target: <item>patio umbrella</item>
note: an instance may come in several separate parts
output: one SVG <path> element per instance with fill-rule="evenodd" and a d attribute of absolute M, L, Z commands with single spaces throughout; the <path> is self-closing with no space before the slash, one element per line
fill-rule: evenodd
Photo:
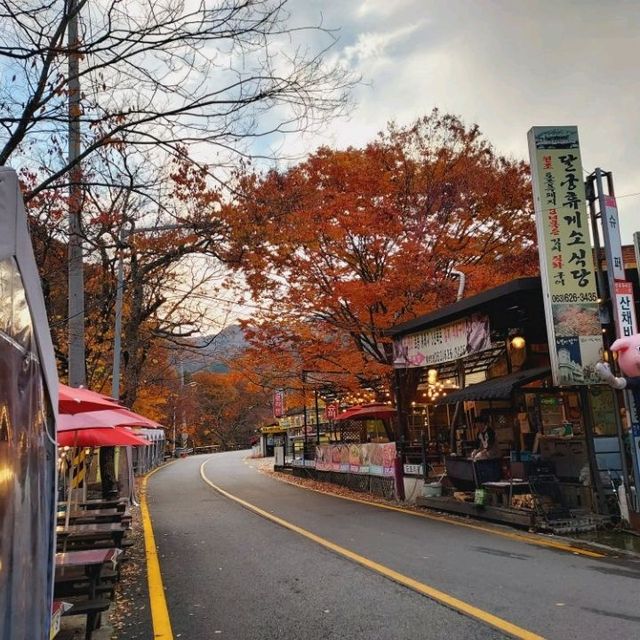
<path fill-rule="evenodd" d="M 154 421 L 121 407 L 116 408 L 84 412 L 72 414 L 62 413 L 59 414 L 58 431 L 67 431 L 76 429 L 97 428 L 107 428 L 129 426 L 136 426 L 150 428 L 157 428 L 161 426 Z"/>
<path fill-rule="evenodd" d="M 58 446 L 81 447 L 124 446 L 145 446 L 149 444 L 148 440 L 138 437 L 129 430 L 123 427 L 109 427 L 111 428 L 99 427 L 93 428 L 83 428 L 66 430 L 58 432 Z"/>
<path fill-rule="evenodd" d="M 113 403 L 109 402 L 110 407 L 78 412 L 74 412 L 77 406 L 94 407 L 101 407 L 100 403 L 106 401 L 98 394 L 82 389 L 75 389 L 69 388 L 69 393 L 66 397 L 64 406 L 71 409 L 71 413 L 60 413 L 58 419 L 58 431 L 57 438 L 58 446 L 83 447 L 114 446 L 138 446 L 147 445 L 148 441 L 137 437 L 129 431 L 119 428 L 129 426 L 158 426 L 155 422 Z M 68 512 L 71 505 L 71 479 L 73 475 L 73 466 L 69 464 Z M 76 391 L 85 392 L 76 395 Z M 86 481 L 83 486 L 86 490 Z"/>
<path fill-rule="evenodd" d="M 388 405 L 380 403 L 373 403 L 375 404 L 363 405 L 357 405 L 349 408 L 337 416 L 335 420 L 359 420 L 380 419 L 382 420 L 391 418 L 396 415 L 396 409 Z"/>
<path fill-rule="evenodd" d="M 115 409 L 122 408 L 114 400 L 110 399 L 103 395 L 84 388 L 73 388 L 61 383 L 59 385 L 59 393 L 58 408 L 60 413 L 72 414 L 109 409 Z"/>
<path fill-rule="evenodd" d="M 123 427 L 108 426 L 104 425 L 99 427 L 83 427 L 57 431 L 57 442 L 59 447 L 66 446 L 74 448 L 110 446 L 145 446 L 149 444 L 147 440 L 134 435 L 131 431 Z M 65 528 L 69 523 L 69 515 L 71 508 L 71 488 L 73 473 L 73 465 L 69 463 L 68 470 L 67 510 L 65 521 Z"/>

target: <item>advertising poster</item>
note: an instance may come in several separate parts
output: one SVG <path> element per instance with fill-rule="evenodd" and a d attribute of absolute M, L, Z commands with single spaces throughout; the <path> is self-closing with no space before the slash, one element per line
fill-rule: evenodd
<path fill-rule="evenodd" d="M 401 368 L 424 367 L 454 360 L 491 348 L 489 318 L 483 314 L 473 314 L 468 317 L 437 328 L 429 329 L 401 337 L 394 341 L 394 367 Z"/>
<path fill-rule="evenodd" d="M 357 444 L 350 444 L 320 445 L 316 446 L 315 468 L 320 471 L 332 471 L 336 472 L 389 477 L 393 476 L 394 462 L 396 455 L 395 443 L 373 443 Z"/>
<path fill-rule="evenodd" d="M 552 374 L 556 386 L 599 383 L 594 366 L 602 357 L 603 345 L 598 310 L 598 297 L 590 236 L 577 127 L 533 127 L 528 134 L 540 261 Z"/>
<path fill-rule="evenodd" d="M 615 436 L 617 433 L 617 429 L 615 417 L 615 403 L 612 389 L 605 385 L 599 385 L 597 386 L 592 386 L 589 391 L 594 424 L 594 433 L 598 436 Z"/>

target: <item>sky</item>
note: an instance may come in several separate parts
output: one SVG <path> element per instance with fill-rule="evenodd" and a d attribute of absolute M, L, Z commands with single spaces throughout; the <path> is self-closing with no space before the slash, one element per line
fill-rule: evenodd
<path fill-rule="evenodd" d="M 328 122 L 320 132 L 286 139 L 282 153 L 302 156 L 323 143 L 340 148 L 364 145 L 392 120 L 403 126 L 436 108 L 460 116 L 466 124 L 476 123 L 498 152 L 528 160 L 527 131 L 533 126 L 578 125 L 585 173 L 597 167 L 613 172 L 624 243 L 631 242 L 633 232 L 640 229 L 640 0 L 390 0 L 291 0 L 289 7 L 295 24 L 319 22 L 339 29 L 339 41 L 331 54 L 363 78 L 354 93 L 355 107 L 348 118 Z"/>

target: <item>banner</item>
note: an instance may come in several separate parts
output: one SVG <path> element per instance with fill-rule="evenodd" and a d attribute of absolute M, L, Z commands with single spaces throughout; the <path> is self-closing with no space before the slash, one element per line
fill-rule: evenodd
<path fill-rule="evenodd" d="M 615 281 L 615 304 L 617 323 L 616 321 L 617 338 L 628 337 L 637 333 L 637 326 L 635 312 L 635 305 L 633 293 L 633 286 L 631 282 L 627 282 Z"/>
<path fill-rule="evenodd" d="M 602 358 L 603 344 L 598 309 L 598 297 L 589 228 L 577 127 L 533 127 L 528 134 L 539 253 L 552 374 L 555 386 L 601 383 L 594 366 Z"/>
<path fill-rule="evenodd" d="M 273 396 L 273 414 L 275 418 L 279 418 L 283 417 L 285 413 L 284 394 L 284 390 L 275 390 Z"/>
<path fill-rule="evenodd" d="M 320 445 L 316 447 L 315 469 L 321 471 L 327 471 L 387 477 L 392 477 L 394 472 L 394 462 L 396 455 L 395 443 L 379 443 Z"/>
<path fill-rule="evenodd" d="M 325 417 L 327 421 L 332 421 L 336 419 L 338 415 L 338 403 L 330 403 L 325 406 Z"/>
<path fill-rule="evenodd" d="M 607 263 L 607 270 L 610 274 L 613 280 L 625 280 L 625 275 L 622 252 L 622 247 L 617 206 L 615 197 L 608 195 L 602 195 L 601 200 L 601 219 L 603 232 L 604 246 Z"/>
<path fill-rule="evenodd" d="M 454 360 L 491 348 L 489 320 L 487 316 L 482 314 L 473 314 L 466 318 L 438 327 L 403 336 L 394 341 L 394 367 L 401 368 L 424 367 Z"/>

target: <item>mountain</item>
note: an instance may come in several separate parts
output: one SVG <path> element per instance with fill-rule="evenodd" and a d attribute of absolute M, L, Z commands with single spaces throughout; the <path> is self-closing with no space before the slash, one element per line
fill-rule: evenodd
<path fill-rule="evenodd" d="M 186 373 L 194 373 L 198 371 L 225 372 L 229 370 L 225 362 L 245 349 L 247 344 L 240 326 L 234 324 L 224 328 L 217 335 L 202 336 L 192 339 L 193 348 L 184 349 L 177 356 L 182 363 Z"/>

